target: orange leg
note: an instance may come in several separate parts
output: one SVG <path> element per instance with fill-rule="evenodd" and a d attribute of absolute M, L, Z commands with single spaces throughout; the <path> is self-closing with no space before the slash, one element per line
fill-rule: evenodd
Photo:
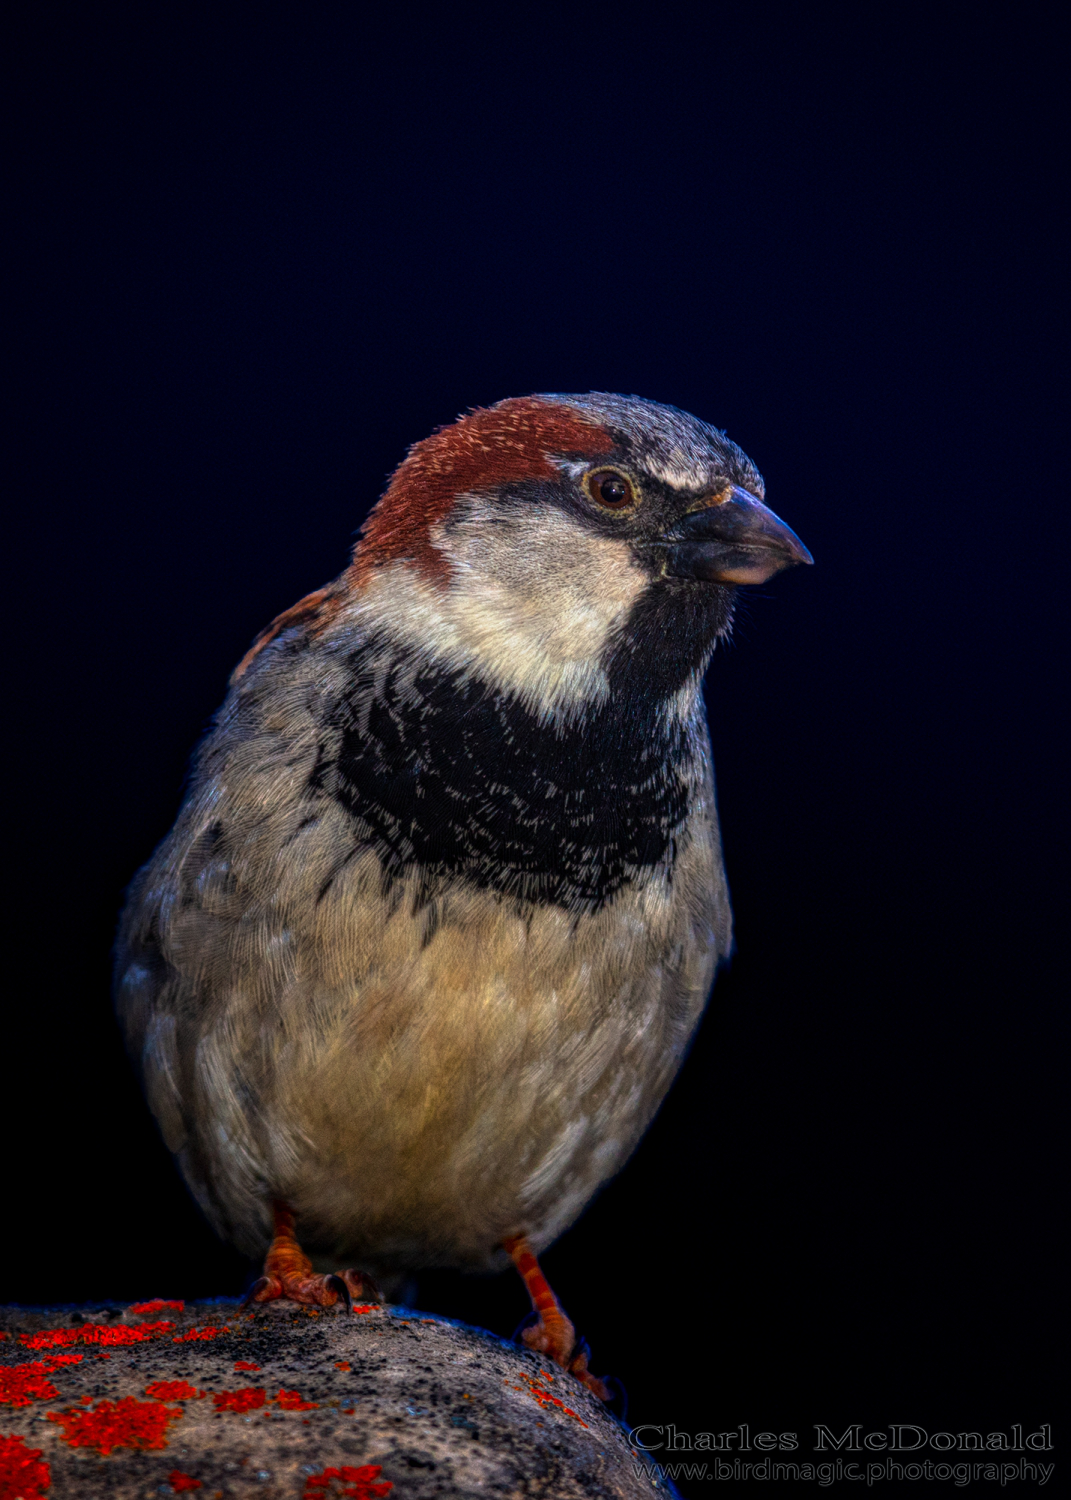
<path fill-rule="evenodd" d="M 294 1231 L 295 1216 L 282 1202 L 274 1202 L 273 1206 L 275 1234 L 264 1263 L 264 1274 L 250 1290 L 245 1299 L 245 1303 L 264 1302 L 280 1298 L 303 1304 L 326 1307 L 334 1306 L 341 1298 L 349 1311 L 353 1300 L 382 1301 L 373 1281 L 355 1270 L 347 1270 L 337 1274 L 315 1274 L 309 1259 L 301 1249 Z"/>
<path fill-rule="evenodd" d="M 516 1236 L 504 1240 L 503 1244 L 524 1281 L 538 1319 L 535 1325 L 523 1331 L 522 1338 L 527 1347 L 544 1353 L 578 1379 L 600 1399 L 606 1401 L 612 1399 L 613 1393 L 607 1384 L 588 1370 L 588 1350 L 582 1342 L 578 1343 L 574 1327 L 545 1278 L 524 1236 Z"/>

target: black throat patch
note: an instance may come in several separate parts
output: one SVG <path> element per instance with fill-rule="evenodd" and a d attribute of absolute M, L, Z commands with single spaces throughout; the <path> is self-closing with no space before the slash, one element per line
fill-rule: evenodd
<path fill-rule="evenodd" d="M 453 672 L 396 661 L 390 668 L 373 670 L 362 652 L 352 659 L 354 691 L 331 712 L 332 750 L 323 747 L 309 789 L 334 795 L 361 826 L 359 837 L 376 847 L 389 876 L 425 872 L 429 897 L 441 877 L 454 876 L 533 904 L 555 904 L 577 912 L 598 910 L 629 882 L 641 881 L 657 866 L 672 868 L 678 836 L 685 819 L 696 751 L 690 729 L 640 704 L 611 700 L 575 729 L 545 726 L 518 701 Z"/>

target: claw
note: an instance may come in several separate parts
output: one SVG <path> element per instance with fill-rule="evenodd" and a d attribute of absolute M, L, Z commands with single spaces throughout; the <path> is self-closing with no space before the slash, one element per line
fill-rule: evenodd
<path fill-rule="evenodd" d="M 329 1274 L 326 1278 L 326 1286 L 338 1293 L 345 1305 L 346 1313 L 352 1313 L 352 1299 L 349 1288 L 343 1277 L 335 1274 Z"/>
<path fill-rule="evenodd" d="M 373 1301 L 379 1305 L 384 1305 L 385 1299 L 382 1293 L 371 1276 L 366 1273 L 349 1269 L 339 1273 L 340 1277 L 345 1283 L 353 1299 L 362 1302 Z"/>
<path fill-rule="evenodd" d="M 590 1356 L 590 1347 L 583 1338 L 578 1338 L 565 1362 L 565 1368 L 600 1399 L 605 1402 L 610 1402 L 613 1393 L 607 1381 L 592 1374 L 587 1367 Z"/>
<path fill-rule="evenodd" d="M 265 1276 L 261 1276 L 252 1285 L 241 1300 L 240 1306 L 243 1310 L 256 1302 L 260 1293 L 271 1286 L 272 1278 Z"/>
<path fill-rule="evenodd" d="M 575 1341 L 565 1360 L 565 1368 L 572 1371 L 575 1365 L 586 1369 L 591 1352 L 590 1347 L 586 1339 L 581 1336 L 577 1336 Z"/>
<path fill-rule="evenodd" d="M 514 1330 L 511 1336 L 511 1341 L 519 1344 L 524 1344 L 523 1334 L 528 1329 L 534 1327 L 539 1320 L 539 1314 L 533 1310 L 526 1315 L 520 1322 Z"/>

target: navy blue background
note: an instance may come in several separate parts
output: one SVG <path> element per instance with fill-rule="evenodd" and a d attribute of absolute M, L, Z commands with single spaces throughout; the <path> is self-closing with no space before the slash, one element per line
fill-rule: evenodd
<path fill-rule="evenodd" d="M 812 548 L 817 564 L 747 592 L 733 644 L 715 657 L 707 690 L 739 945 L 677 1086 L 632 1164 L 546 1258 L 546 1270 L 594 1348 L 593 1367 L 624 1378 L 635 1418 L 684 1429 L 797 1429 L 808 1448 L 813 1421 L 979 1428 L 1051 1420 L 1052 1264 L 1059 898 L 1061 604 L 1067 547 L 1056 157 L 1060 128 L 1054 37 L 1033 14 L 995 23 L 884 8 L 851 21 L 739 6 L 626 20 L 618 7 L 358 22 L 348 8 L 231 24 L 192 6 L 168 20 L 116 8 L 36 10 L 11 41 L 15 315 L 5 677 L 9 710 L 7 965 L 3 1110 L 7 1263 L 0 1298 L 27 1302 L 237 1293 L 249 1268 L 216 1241 L 189 1200 L 145 1112 L 110 1017 L 109 950 L 123 886 L 173 819 L 188 756 L 256 629 L 344 566 L 354 531 L 408 444 L 468 406 L 530 391 L 612 389 L 672 402 L 726 428 L 764 470 L 770 502 Z M 420 1304 L 510 1331 L 527 1307 L 519 1283 L 434 1275 L 420 1281 Z"/>

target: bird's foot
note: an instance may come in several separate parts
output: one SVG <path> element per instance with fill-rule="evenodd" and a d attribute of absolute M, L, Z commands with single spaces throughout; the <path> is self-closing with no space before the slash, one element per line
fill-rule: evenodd
<path fill-rule="evenodd" d="M 529 1348 L 545 1354 L 561 1367 L 574 1376 L 601 1400 L 609 1401 L 614 1395 L 608 1383 L 590 1372 L 588 1365 L 590 1350 L 585 1340 L 577 1338 L 573 1323 L 562 1313 L 557 1319 L 538 1316 L 536 1323 L 522 1330 L 521 1341 Z"/>
<path fill-rule="evenodd" d="M 265 1260 L 264 1273 L 245 1294 L 244 1305 L 266 1302 L 282 1298 L 299 1304 L 320 1307 L 333 1307 L 341 1300 L 347 1312 L 351 1310 L 354 1301 L 382 1302 L 382 1298 L 372 1279 L 355 1270 L 324 1274 L 314 1273 L 310 1260 L 301 1249 L 294 1231 L 294 1215 L 283 1204 L 275 1203 L 274 1208 L 275 1234 Z"/>
<path fill-rule="evenodd" d="M 546 1280 L 524 1237 L 518 1236 L 503 1242 L 526 1284 L 536 1315 L 536 1322 L 522 1329 L 521 1338 L 526 1347 L 543 1353 L 576 1378 L 604 1402 L 612 1401 L 616 1393 L 608 1382 L 592 1374 L 588 1367 L 590 1352 L 586 1341 L 577 1338 L 575 1329 Z"/>

